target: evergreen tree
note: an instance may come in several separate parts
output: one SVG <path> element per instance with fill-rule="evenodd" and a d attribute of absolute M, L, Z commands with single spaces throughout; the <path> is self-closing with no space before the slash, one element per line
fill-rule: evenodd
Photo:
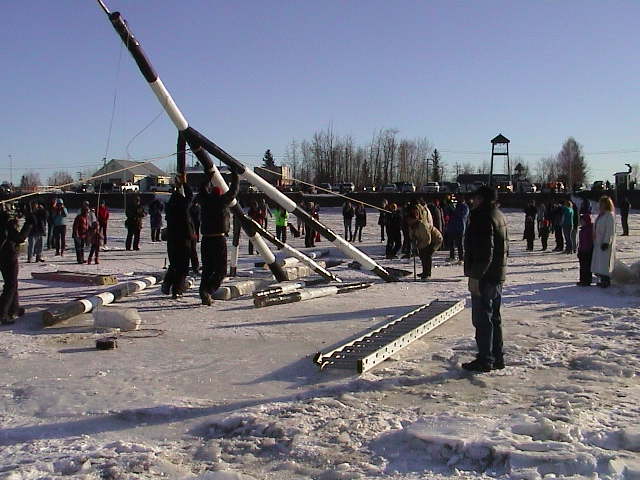
<path fill-rule="evenodd" d="M 270 150 L 271 149 L 267 149 L 263 157 L 263 164 L 264 168 L 269 169 L 273 169 L 277 166 L 276 165 L 274 158 Z"/>
<path fill-rule="evenodd" d="M 588 173 L 588 166 L 585 160 L 582 147 L 573 137 L 569 137 L 564 143 L 560 152 L 557 157 L 557 162 L 559 175 L 559 179 L 564 182 L 566 187 L 572 189 L 576 184 L 585 184 Z"/>
<path fill-rule="evenodd" d="M 437 149 L 434 150 L 431 156 L 432 172 L 432 180 L 435 182 L 441 182 L 441 157 Z"/>

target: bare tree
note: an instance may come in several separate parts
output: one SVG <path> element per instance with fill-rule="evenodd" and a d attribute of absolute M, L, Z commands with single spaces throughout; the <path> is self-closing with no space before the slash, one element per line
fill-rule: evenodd
<path fill-rule="evenodd" d="M 540 158 L 536 166 L 536 176 L 537 180 L 541 183 L 547 183 L 556 182 L 558 179 L 558 163 L 556 158 L 552 156 Z"/>
<path fill-rule="evenodd" d="M 51 186 L 56 186 L 69 184 L 74 182 L 73 178 L 68 172 L 60 170 L 53 173 L 48 179 L 48 184 Z"/>
<path fill-rule="evenodd" d="M 20 185 L 20 189 L 34 189 L 41 185 L 40 174 L 37 172 L 29 171 L 21 176 Z"/>

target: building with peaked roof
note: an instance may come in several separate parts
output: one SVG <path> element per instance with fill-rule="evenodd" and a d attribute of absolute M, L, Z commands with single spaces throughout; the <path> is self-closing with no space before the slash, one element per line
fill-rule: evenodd
<path fill-rule="evenodd" d="M 132 183 L 136 183 L 147 177 L 155 177 L 157 184 L 169 184 L 171 179 L 169 175 L 161 169 L 150 163 L 140 162 L 118 159 L 112 159 L 92 175 L 95 176 L 106 174 L 111 174 L 106 176 L 96 179 L 96 183 L 112 183 L 117 185 L 121 185 L 128 182 Z"/>

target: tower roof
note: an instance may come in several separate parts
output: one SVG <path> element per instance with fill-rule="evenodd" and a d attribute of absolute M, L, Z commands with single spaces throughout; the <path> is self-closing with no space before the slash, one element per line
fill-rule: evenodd
<path fill-rule="evenodd" d="M 506 144 L 510 143 L 510 140 L 508 139 L 500 133 L 500 134 L 491 140 L 491 143 L 494 144 Z"/>

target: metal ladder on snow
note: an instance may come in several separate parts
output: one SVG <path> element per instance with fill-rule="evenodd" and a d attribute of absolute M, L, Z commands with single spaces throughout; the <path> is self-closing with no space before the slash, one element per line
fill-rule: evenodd
<path fill-rule="evenodd" d="M 463 310 L 465 301 L 445 301 L 435 300 L 407 313 L 364 335 L 348 342 L 326 353 L 320 352 L 315 355 L 314 362 L 319 365 L 321 370 L 328 367 L 351 370 L 356 369 L 358 373 L 363 373 L 369 370 L 437 327 Z"/>

